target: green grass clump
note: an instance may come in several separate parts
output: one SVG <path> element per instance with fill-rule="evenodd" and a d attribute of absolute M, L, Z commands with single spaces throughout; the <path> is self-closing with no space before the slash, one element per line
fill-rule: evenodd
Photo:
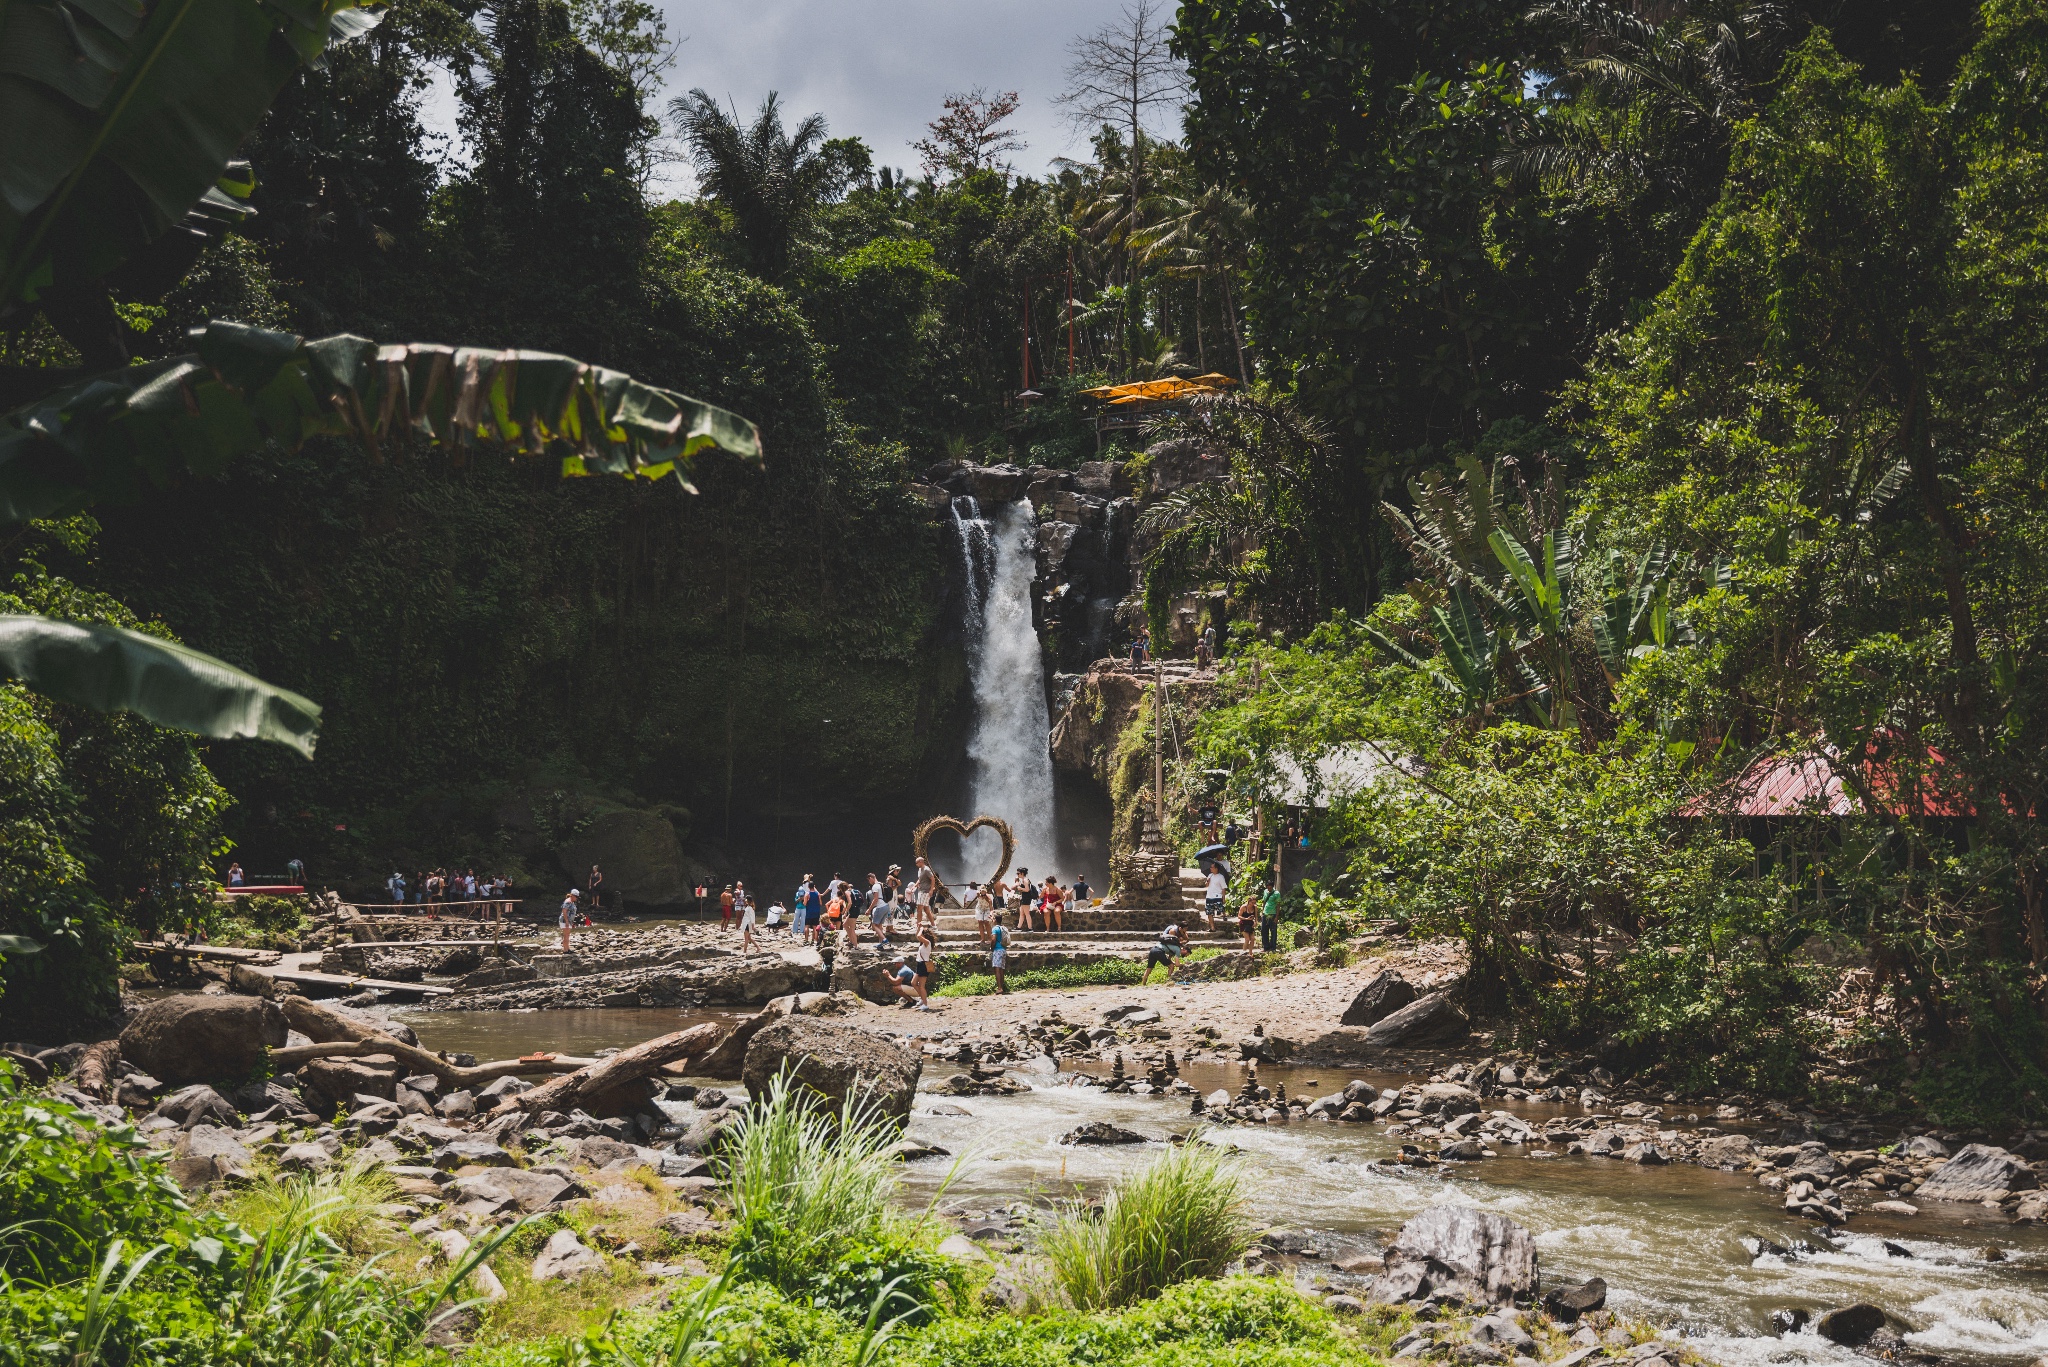
<path fill-rule="evenodd" d="M 866 1097 L 850 1097 L 836 1115 L 806 1100 L 808 1093 L 785 1072 L 775 1079 L 767 1095 L 725 1132 L 727 1144 L 722 1160 L 735 1218 L 731 1265 L 738 1279 L 765 1281 L 789 1293 L 807 1288 L 857 1246 L 889 1243 L 902 1217 L 891 1208 L 902 1170 L 891 1152 L 899 1137 L 897 1127 Z"/>
<path fill-rule="evenodd" d="M 1179 1282 L 1218 1275 L 1252 1244 L 1255 1228 L 1246 1199 L 1243 1173 L 1235 1158 L 1198 1138 L 1167 1150 L 1133 1176 L 1113 1186 L 1100 1213 L 1077 1206 L 1059 1215 L 1045 1231 L 1039 1245 L 1057 1289 L 1079 1310 L 1125 1307 L 1150 1298 Z"/>
<path fill-rule="evenodd" d="M 1098 962 L 1014 971 L 1007 974 L 1007 984 L 1012 990 L 1059 989 L 1104 985 L 1134 985 L 1142 981 L 1145 965 L 1141 960 L 1109 959 Z M 932 994 L 941 997 L 958 997 L 987 995 L 997 991 L 993 974 L 977 973 L 944 983 Z"/>
<path fill-rule="evenodd" d="M 395 1234 L 391 1222 L 377 1215 L 376 1206 L 397 1200 L 394 1181 L 370 1159 L 358 1157 L 309 1177 L 266 1172 L 223 1204 L 223 1213 L 243 1228 L 259 1236 L 279 1227 L 291 1228 L 302 1224 L 331 1238 L 343 1251 L 362 1258 L 391 1243 Z"/>

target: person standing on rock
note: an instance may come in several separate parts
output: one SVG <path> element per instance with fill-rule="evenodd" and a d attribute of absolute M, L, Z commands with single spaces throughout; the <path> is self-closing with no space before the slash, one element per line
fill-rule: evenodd
<path fill-rule="evenodd" d="M 920 929 L 928 917 L 932 915 L 938 892 L 943 886 L 923 855 L 916 858 L 914 918 Z"/>
<path fill-rule="evenodd" d="M 1280 903 L 1280 892 L 1276 883 L 1268 886 L 1263 898 L 1261 921 L 1261 944 L 1264 951 L 1269 953 L 1277 952 Z"/>
<path fill-rule="evenodd" d="M 560 905 L 559 926 L 561 937 L 561 949 L 564 954 L 569 953 L 572 929 L 577 923 L 579 916 L 579 889 L 571 888 Z"/>
<path fill-rule="evenodd" d="M 590 909 L 595 912 L 602 912 L 604 905 L 603 885 L 604 877 L 599 866 L 593 862 L 588 876 L 589 902 Z"/>
<path fill-rule="evenodd" d="M 933 946 L 930 927 L 920 922 L 913 950 L 913 961 L 917 976 L 915 984 L 918 996 L 917 1010 L 929 1010 L 929 991 L 933 962 Z"/>
<path fill-rule="evenodd" d="M 1034 889 L 1026 868 L 1019 867 L 1011 886 L 1010 899 L 1012 906 L 1016 909 L 1017 927 L 1021 932 L 1035 929 L 1033 923 Z"/>
<path fill-rule="evenodd" d="M 1248 957 L 1255 954 L 1254 936 L 1259 914 L 1259 905 L 1257 899 L 1248 891 L 1237 913 L 1237 924 L 1242 937 L 1244 950 Z"/>
<path fill-rule="evenodd" d="M 754 935 L 756 922 L 755 909 L 749 902 L 740 913 L 740 929 L 742 937 L 742 954 L 751 956 L 756 946 Z"/>
<path fill-rule="evenodd" d="M 991 929 L 989 942 L 990 966 L 998 994 L 1007 995 L 1006 972 L 1008 930 L 998 921 Z"/>
<path fill-rule="evenodd" d="M 892 876 L 889 880 L 880 884 L 877 890 L 879 899 L 872 916 L 872 926 L 875 931 L 878 944 L 885 946 L 891 943 L 893 924 L 897 908 L 896 899 L 898 888 L 898 880 Z"/>
<path fill-rule="evenodd" d="M 735 899 L 733 885 L 725 885 L 720 897 L 721 929 L 723 933 L 731 929 L 735 911 Z"/>
<path fill-rule="evenodd" d="M 985 949 L 990 948 L 992 926 L 995 921 L 994 896 L 990 887 L 970 883 L 975 913 L 975 919 L 980 945 Z"/>

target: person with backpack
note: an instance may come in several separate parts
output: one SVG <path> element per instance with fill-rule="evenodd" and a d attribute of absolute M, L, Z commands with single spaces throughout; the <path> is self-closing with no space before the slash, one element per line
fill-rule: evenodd
<path fill-rule="evenodd" d="M 1006 970 L 1008 930 L 997 920 L 989 932 L 990 967 L 995 980 L 997 994 L 1007 995 Z"/>

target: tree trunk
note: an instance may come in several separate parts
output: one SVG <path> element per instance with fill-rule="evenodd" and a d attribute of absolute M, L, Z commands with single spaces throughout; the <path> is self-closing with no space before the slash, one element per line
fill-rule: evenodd
<path fill-rule="evenodd" d="M 503 1099 L 497 1108 L 500 1113 L 516 1108 L 534 1114 L 549 1110 L 566 1112 L 574 1109 L 580 1100 L 650 1076 L 662 1070 L 664 1066 L 695 1055 L 709 1054 L 734 1028 L 723 1022 L 709 1022 L 653 1039 L 523 1093 Z"/>

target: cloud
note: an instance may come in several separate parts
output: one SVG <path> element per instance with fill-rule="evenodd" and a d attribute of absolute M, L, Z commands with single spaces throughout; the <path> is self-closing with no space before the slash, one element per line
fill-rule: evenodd
<path fill-rule="evenodd" d="M 1016 89 L 1023 103 L 1014 122 L 1028 146 L 1014 161 L 1019 170 L 1036 174 L 1060 156 L 1086 153 L 1086 141 L 1073 135 L 1054 100 L 1063 88 L 1070 41 L 1117 18 L 1120 0 L 700 0 L 690 5 L 665 0 L 670 35 L 687 38 L 666 78 L 668 89 L 655 112 L 665 120 L 667 97 L 699 86 L 748 118 L 770 90 L 780 92 L 788 120 L 824 113 L 834 136 L 858 136 L 873 149 L 878 164 L 918 171 L 911 143 L 940 112 L 945 95 L 980 85 L 992 91 Z M 424 112 L 431 127 L 453 131 L 453 100 L 444 83 L 431 94 Z M 688 170 L 679 168 L 667 191 L 687 192 Z"/>

